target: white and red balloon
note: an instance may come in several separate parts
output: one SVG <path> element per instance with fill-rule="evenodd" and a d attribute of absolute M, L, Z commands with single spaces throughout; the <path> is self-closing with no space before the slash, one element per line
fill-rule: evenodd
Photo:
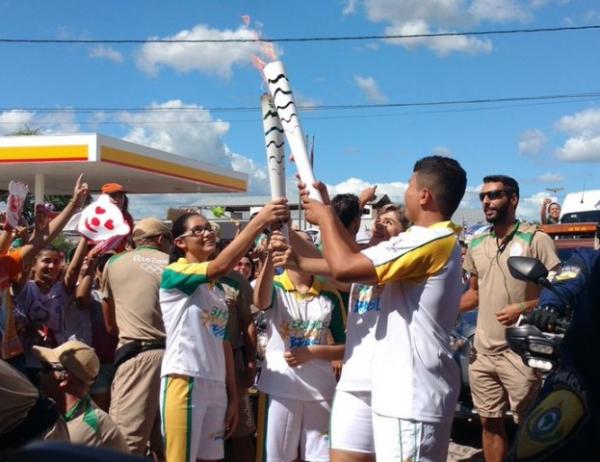
<path fill-rule="evenodd" d="M 110 197 L 103 193 L 99 198 L 84 209 L 81 213 L 81 217 L 78 226 L 78 231 L 88 239 L 95 242 L 100 242 L 119 237 L 128 235 L 130 231 L 130 227 L 125 220 L 121 211 L 117 206 L 112 203 Z"/>

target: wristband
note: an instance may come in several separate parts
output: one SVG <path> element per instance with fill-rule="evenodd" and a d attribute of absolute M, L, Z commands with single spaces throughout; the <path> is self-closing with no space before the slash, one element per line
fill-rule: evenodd
<path fill-rule="evenodd" d="M 520 302 L 518 305 L 518 309 L 519 308 L 521 313 L 524 313 L 527 309 L 527 308 L 524 302 Z"/>

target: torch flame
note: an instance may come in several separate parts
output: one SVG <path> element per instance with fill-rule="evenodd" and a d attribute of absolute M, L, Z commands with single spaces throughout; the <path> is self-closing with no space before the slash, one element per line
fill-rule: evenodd
<path fill-rule="evenodd" d="M 276 54 L 274 45 L 270 42 L 264 42 L 262 46 L 262 52 L 272 61 L 276 61 L 277 59 L 277 54 Z"/>
<path fill-rule="evenodd" d="M 252 55 L 252 63 L 255 68 L 262 74 L 262 72 L 266 64 L 257 56 L 256 55 Z"/>

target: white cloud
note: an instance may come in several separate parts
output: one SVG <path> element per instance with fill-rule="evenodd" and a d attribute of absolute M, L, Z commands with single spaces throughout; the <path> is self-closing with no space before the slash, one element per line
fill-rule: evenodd
<path fill-rule="evenodd" d="M 162 110 L 158 112 L 125 113 L 119 114 L 119 120 L 125 124 L 132 124 L 131 128 L 124 138 L 129 141 L 149 146 L 179 155 L 184 155 L 202 161 L 222 166 L 248 174 L 250 182 L 249 188 L 252 193 L 262 193 L 266 191 L 266 168 L 255 164 L 252 160 L 240 154 L 232 152 L 223 140 L 230 127 L 228 122 L 213 118 L 210 112 L 195 104 L 186 104 L 179 100 L 172 100 L 162 103 L 152 103 L 150 107 Z M 188 111 L 176 110 L 187 107 Z M 168 109 L 177 109 L 172 112 Z"/>
<path fill-rule="evenodd" d="M 323 102 L 316 98 L 307 96 L 300 92 L 294 89 L 294 98 L 297 106 L 301 106 L 303 111 L 311 111 L 313 107 L 318 106 L 323 104 Z"/>
<path fill-rule="evenodd" d="M 518 149 L 519 153 L 521 154 L 534 156 L 540 154 L 544 148 L 546 144 L 546 137 L 542 131 L 538 129 L 530 129 L 522 133 L 519 138 Z"/>
<path fill-rule="evenodd" d="M 435 146 L 432 150 L 432 155 L 435 155 L 447 157 L 453 157 L 453 155 L 452 151 L 448 148 L 444 146 Z"/>
<path fill-rule="evenodd" d="M 6 135 L 24 128 L 26 126 L 30 126 L 34 119 L 35 113 L 29 111 L 17 110 L 12 110 L 0 113 L 0 135 Z"/>
<path fill-rule="evenodd" d="M 517 210 L 517 218 L 530 221 L 540 221 L 540 210 L 544 199 L 548 197 L 548 192 L 544 191 L 541 191 L 525 197 L 521 196 Z"/>
<path fill-rule="evenodd" d="M 533 13 L 545 5 L 547 0 L 533 0 L 527 1 L 513 0 L 363 0 L 367 18 L 374 22 L 382 22 L 386 24 L 385 33 L 391 35 L 399 35 L 441 33 L 474 28 L 483 22 L 502 23 L 513 21 L 525 22 L 533 20 Z M 446 56 L 450 53 L 459 52 L 474 54 L 491 52 L 493 48 L 491 40 L 464 36 L 452 36 L 395 40 L 386 42 L 410 48 L 425 46 L 441 56 Z"/>
<path fill-rule="evenodd" d="M 112 62 L 118 64 L 123 63 L 123 58 L 122 54 L 118 51 L 110 47 L 100 45 L 95 47 L 90 50 L 89 57 L 96 59 L 107 59 Z"/>
<path fill-rule="evenodd" d="M 556 156 L 560 159 L 572 162 L 600 162 L 600 108 L 591 108 L 574 114 L 562 117 L 556 124 L 557 129 L 569 135 L 563 146 L 555 151 Z"/>
<path fill-rule="evenodd" d="M 79 127 L 72 112 L 68 112 L 57 110 L 56 112 L 44 113 L 37 113 L 29 111 L 17 110 L 12 110 L 0 113 L 0 135 L 8 135 L 14 132 L 27 128 L 34 130 L 39 129 L 40 134 L 74 133 L 79 131 Z"/>
<path fill-rule="evenodd" d="M 514 0 L 474 0 L 468 9 L 469 12 L 475 20 L 480 21 L 506 22 L 515 20 L 522 21 L 527 21 L 531 19 L 531 13 L 525 10 L 523 2 L 520 3 Z M 534 5 L 538 7 L 542 5 Z"/>
<path fill-rule="evenodd" d="M 593 23 L 599 21 L 600 19 L 600 11 L 592 9 L 585 12 L 584 16 L 584 20 L 589 23 Z"/>
<path fill-rule="evenodd" d="M 565 143 L 562 148 L 557 149 L 556 153 L 557 157 L 565 161 L 580 162 L 600 162 L 600 136 L 591 138 L 585 137 L 577 137 L 569 138 Z"/>
<path fill-rule="evenodd" d="M 346 15 L 350 15 L 356 13 L 357 5 L 357 0 L 346 0 L 346 3 L 342 11 L 342 14 L 346 16 Z"/>
<path fill-rule="evenodd" d="M 334 185 L 327 185 L 330 196 L 332 197 L 337 194 L 348 193 L 359 195 L 361 191 L 374 184 L 361 179 L 352 177 Z M 391 182 L 389 183 L 377 183 L 377 194 L 379 198 L 384 194 L 388 195 L 392 201 L 403 203 L 404 201 L 404 194 L 408 185 L 407 183 L 399 182 Z"/>
<path fill-rule="evenodd" d="M 387 97 L 383 94 L 379 88 L 377 83 L 373 77 L 369 76 L 365 76 L 355 75 L 354 80 L 357 85 L 365 95 L 370 102 L 375 103 L 383 103 L 387 102 Z"/>
<path fill-rule="evenodd" d="M 416 20 L 422 20 L 449 25 L 458 25 L 464 22 L 464 0 L 406 0 L 402 1 L 392 0 L 365 0 L 365 6 L 368 18 L 372 21 L 377 22 L 383 21 L 398 22 L 402 22 Z"/>
<path fill-rule="evenodd" d="M 157 74 L 162 66 L 168 66 L 180 72 L 189 72 L 196 71 L 226 78 L 230 77 L 234 66 L 250 64 L 252 55 L 263 55 L 264 45 L 257 42 L 244 42 L 242 43 L 147 43 L 142 46 L 137 55 L 137 63 L 139 68 L 146 73 L 153 75 Z M 222 39 L 254 39 L 260 36 L 260 31 L 243 25 L 234 30 L 227 29 L 223 30 L 214 29 L 202 24 L 198 24 L 190 30 L 183 30 L 171 36 L 163 37 L 165 39 L 177 40 Z"/>
<path fill-rule="evenodd" d="M 565 132 L 570 135 L 574 135 L 588 137 L 600 135 L 600 108 L 592 108 L 574 114 L 562 117 L 556 124 L 557 129 Z"/>
<path fill-rule="evenodd" d="M 566 178 L 562 175 L 557 173 L 546 173 L 541 175 L 536 179 L 540 182 L 547 183 L 559 183 L 563 182 Z"/>
<path fill-rule="evenodd" d="M 492 42 L 488 39 L 481 39 L 473 37 L 461 36 L 446 36 L 442 37 L 420 37 L 405 39 L 389 39 L 385 42 L 392 44 L 399 45 L 409 49 L 421 46 L 426 46 L 440 56 L 444 57 L 453 52 L 460 52 L 471 54 L 490 53 L 493 49 Z M 415 20 L 406 22 L 397 22 L 385 28 L 386 35 L 406 35 L 429 34 L 433 32 L 426 21 L 422 20 Z M 434 32 L 448 32 L 448 29 L 439 29 Z"/>

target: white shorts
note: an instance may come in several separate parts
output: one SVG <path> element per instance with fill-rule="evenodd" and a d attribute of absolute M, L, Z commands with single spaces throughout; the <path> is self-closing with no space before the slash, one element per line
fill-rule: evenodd
<path fill-rule="evenodd" d="M 261 393 L 259 399 L 258 414 L 257 461 L 276 462 L 290 462 L 298 459 L 311 462 L 329 462 L 329 418 L 332 406 L 326 401 L 301 401 L 268 395 Z"/>
<path fill-rule="evenodd" d="M 409 460 L 417 462 L 445 462 L 447 458 L 452 421 L 437 423 L 428 423 L 383 416 L 373 413 L 373 422 L 376 456 L 378 462 L 404 461 Z"/>
<path fill-rule="evenodd" d="M 337 390 L 334 398 L 331 416 L 330 432 L 331 448 L 340 450 L 363 453 L 374 454 L 375 452 L 372 423 L 371 398 L 371 392 L 349 392 Z"/>
<path fill-rule="evenodd" d="M 227 405 L 226 389 L 224 385 L 203 379 L 176 375 L 162 377 L 161 384 L 160 404 L 161 416 L 161 426 L 165 444 L 165 457 L 170 462 L 193 462 L 197 459 L 218 460 L 224 457 L 223 441 L 224 437 L 224 422 Z"/>

